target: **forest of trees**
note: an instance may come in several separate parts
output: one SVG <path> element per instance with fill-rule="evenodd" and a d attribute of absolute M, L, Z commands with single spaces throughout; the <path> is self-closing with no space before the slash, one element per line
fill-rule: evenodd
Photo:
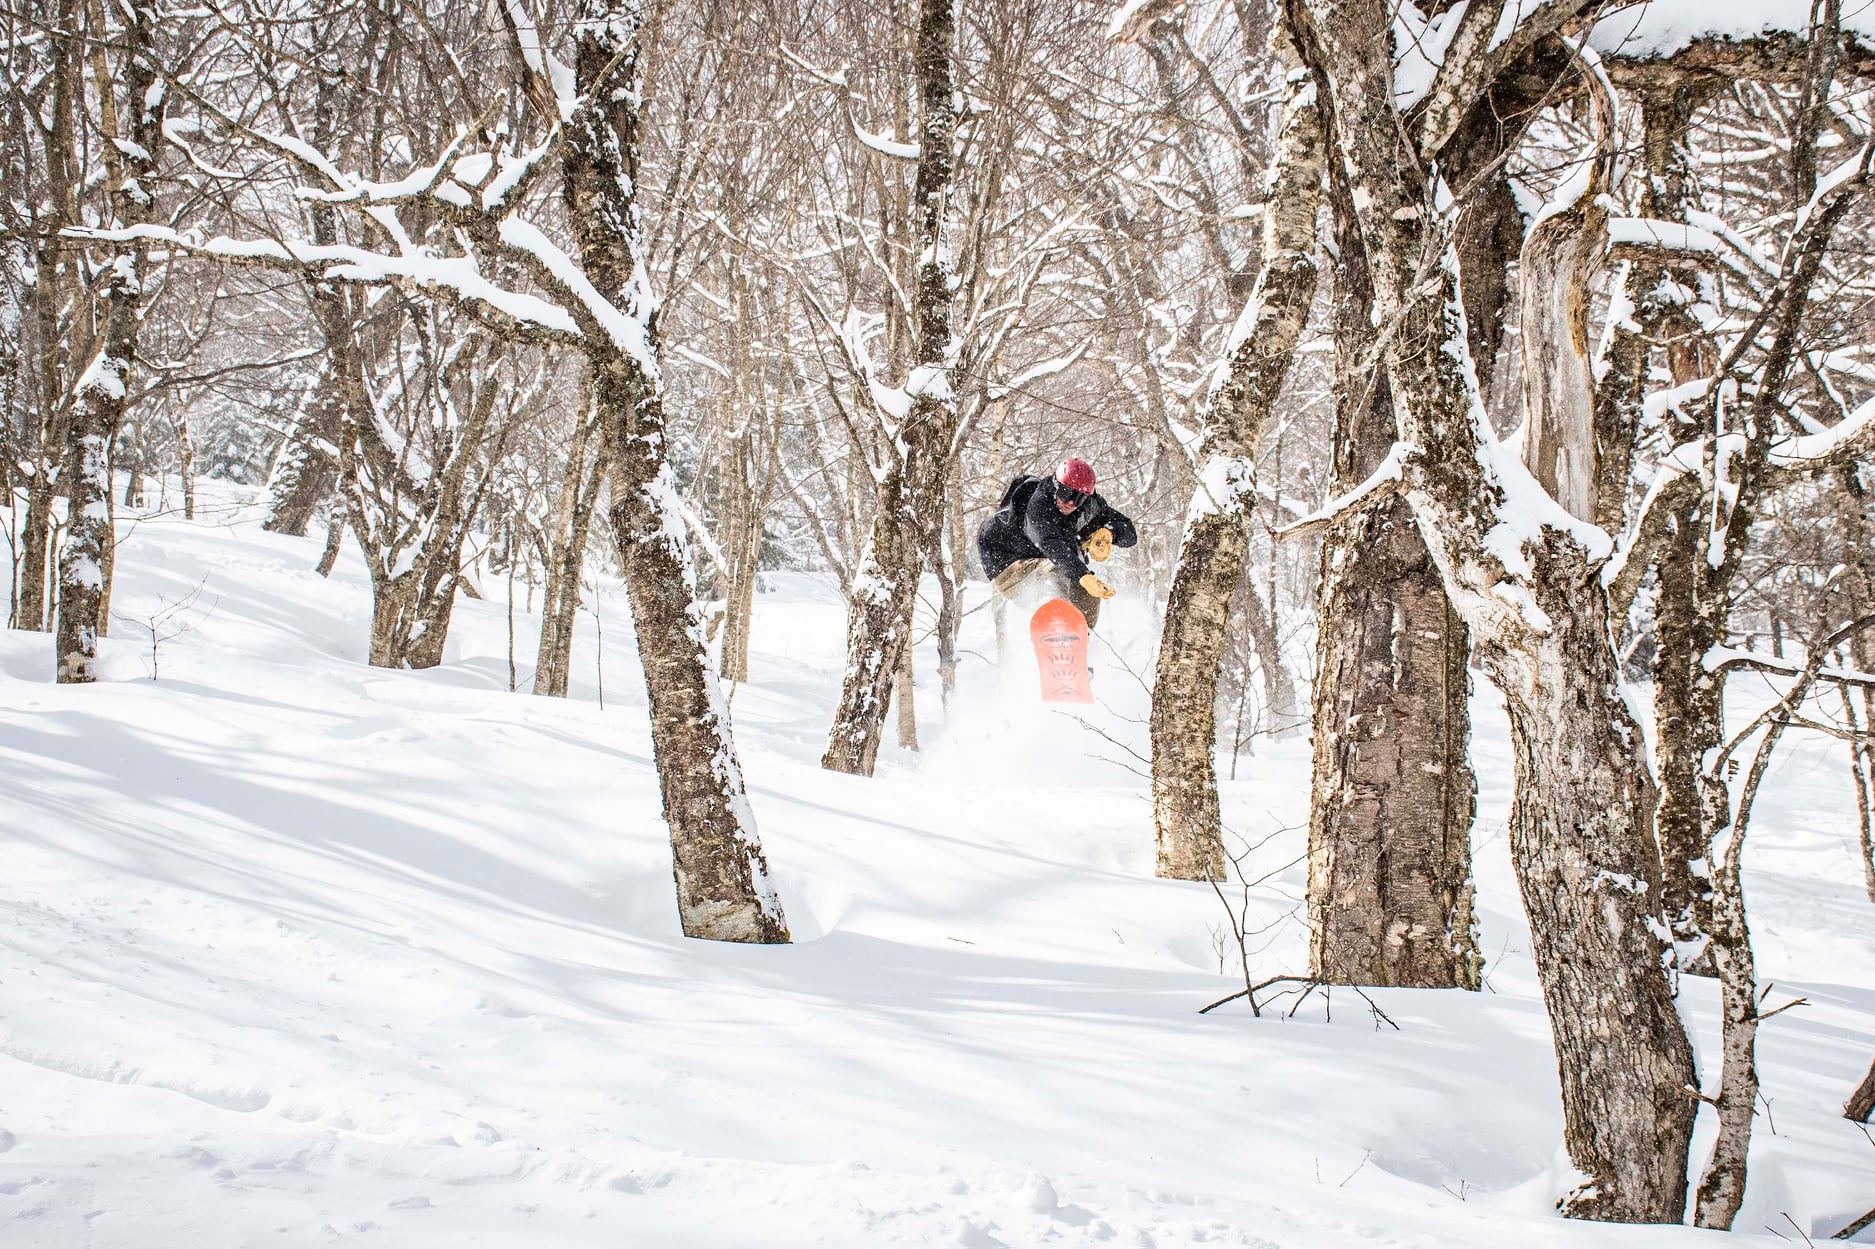
<path fill-rule="evenodd" d="M 847 600 L 846 664 L 822 766 L 869 777 L 887 736 L 916 749 L 914 655 L 935 653 L 942 698 L 955 698 L 974 531 L 1014 474 L 1085 456 L 1142 533 L 1115 585 L 1162 623 L 1151 681 L 1152 838 L 1161 877 L 1224 882 L 1231 871 L 1218 778 L 1264 736 L 1312 735 L 1307 974 L 1322 983 L 1478 990 L 1467 697 L 1486 680 L 1505 698 L 1517 766 L 1509 838 L 1559 1062 L 1567 1154 L 1584 1178 L 1560 1203 L 1574 1217 L 1729 1228 L 1743 1198 L 1757 1095 L 1755 1032 L 1780 1006 L 1757 981 L 1740 854 L 1781 737 L 1820 732 L 1848 741 L 1866 886 L 1875 904 L 1875 95 L 1875 49 L 1837 0 L 1791 0 L 1783 27 L 1657 39 L 1653 3 L 1580 0 L 1034 0 L 1024 3 L 665 0 L 0 0 L 0 408 L 14 628 L 47 632 L 59 683 L 91 682 L 113 585 L 116 509 L 158 491 L 189 515 L 203 476 L 252 485 L 270 531 L 325 536 L 322 572 L 350 545 L 370 572 L 372 665 L 439 665 L 456 602 L 503 581 L 544 613 L 529 689 L 563 698 L 590 569 L 622 577 L 642 663 L 684 933 L 724 941 L 786 943 L 790 930 L 746 800 L 723 683 L 746 680 L 761 572 L 812 569 Z M 1700 1074 L 1674 1000 L 1680 976 L 1716 977 L 1725 1003 L 1722 1070 Z M 1728 679 L 1747 672 L 1776 696 L 1728 706 Z M 1692 1156 L 1695 1120 L 1717 1121 L 1710 1157 Z"/>

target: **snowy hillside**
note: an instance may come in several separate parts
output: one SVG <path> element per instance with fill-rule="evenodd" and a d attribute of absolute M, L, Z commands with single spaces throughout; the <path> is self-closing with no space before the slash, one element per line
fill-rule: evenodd
<path fill-rule="evenodd" d="M 225 489 L 192 524 L 167 514 L 124 519 L 105 684 L 54 687 L 46 635 L 0 634 L 0 1247 L 187 1249 L 210 1246 L 1158 1246 L 1671 1246 L 1715 1243 L 1710 1233 L 1563 1222 L 1548 1205 L 1566 1185 L 1553 1060 L 1501 833 L 1511 765 L 1495 701 L 1479 694 L 1479 867 L 1488 991 L 1376 991 L 1394 1030 L 1347 990 L 1252 1017 L 1242 1003 L 1196 1012 L 1241 984 L 1224 908 L 1207 886 L 1153 880 L 1150 804 L 1127 749 L 1144 751 L 1144 690 L 1101 646 L 1092 729 L 1034 707 L 1018 670 L 999 680 L 986 612 L 970 617 L 965 687 L 951 723 L 923 691 L 925 754 L 893 754 L 871 781 L 816 767 L 838 680 L 842 613 L 837 594 L 800 576 L 776 576 L 756 609 L 754 678 L 732 700 L 758 822 L 798 943 L 778 948 L 681 939 L 623 593 L 611 585 L 581 621 L 573 699 L 509 693 L 506 586 L 459 607 L 446 666 L 424 674 L 366 668 L 367 589 L 354 562 L 325 583 L 310 571 L 320 544 L 263 534 Z M 1810 1003 L 1772 1019 L 1761 1036 L 1766 1095 L 1740 1240 L 1768 1244 L 1828 1236 L 1875 1195 L 1875 1145 L 1839 1114 L 1875 1043 L 1875 917 L 1858 887 L 1845 778 L 1829 747 L 1793 744 L 1748 860 L 1761 977 Z M 1253 972 L 1301 970 L 1307 744 L 1262 742 L 1227 785 L 1227 820 L 1252 853 Z M 1701 981 L 1681 997 L 1709 1071 L 1716 1041 L 1715 994 Z M 1110 632 L 1137 667 L 1146 624 L 1119 601 Z M 201 586 L 154 655 L 144 622 Z M 523 689 L 538 623 L 521 602 L 513 615 Z"/>

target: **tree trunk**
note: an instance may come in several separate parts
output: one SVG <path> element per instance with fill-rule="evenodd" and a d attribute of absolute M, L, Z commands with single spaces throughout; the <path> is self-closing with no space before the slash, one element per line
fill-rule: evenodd
<path fill-rule="evenodd" d="M 439 666 L 444 660 L 447 638 L 458 590 L 462 585 L 460 576 L 454 569 L 461 555 L 459 542 L 448 558 L 449 570 L 429 592 L 419 598 L 411 631 L 405 646 L 404 666 L 414 670 L 422 670 Z"/>
<path fill-rule="evenodd" d="M 107 460 L 103 498 L 108 516 L 106 532 L 108 536 L 100 551 L 103 574 L 102 589 L 97 608 L 97 630 L 99 639 L 108 638 L 110 631 L 111 606 L 115 582 L 115 563 L 117 544 L 115 536 L 115 496 L 110 487 L 115 478 L 115 459 L 112 449 L 116 443 L 114 439 L 106 445 Z"/>
<path fill-rule="evenodd" d="M 759 487 L 752 458 L 754 417 L 750 416 L 740 434 L 731 443 L 725 480 L 721 522 L 728 541 L 724 554 L 727 567 L 722 590 L 724 598 L 723 636 L 720 651 L 720 672 L 728 681 L 747 682 L 755 587 L 763 530 L 761 501 L 756 498 Z"/>
<path fill-rule="evenodd" d="M 832 771 L 872 775 L 891 688 L 909 641 L 917 583 L 923 564 L 921 517 L 941 518 L 947 483 L 951 480 L 957 417 L 951 377 L 958 350 L 951 331 L 952 269 L 945 229 L 945 206 L 952 180 L 953 146 L 959 97 L 954 86 L 955 7 L 951 0 L 921 0 L 915 55 L 920 103 L 920 150 L 913 194 L 917 278 L 914 308 L 914 365 L 906 386 L 912 405 L 883 453 L 895 460 L 881 476 L 872 530 L 854 576 L 850 594 L 845 676 L 822 766 Z"/>
<path fill-rule="evenodd" d="M 46 133 L 46 210 L 34 252 L 32 298 L 39 357 L 34 370 L 37 446 L 17 558 L 19 583 L 12 627 L 42 632 L 52 628 L 55 605 L 53 590 L 56 537 L 53 502 L 63 488 L 58 479 L 70 421 L 64 400 L 67 354 L 76 350 L 61 323 L 61 307 L 72 295 L 72 263 L 66 259 L 61 230 L 77 220 L 76 109 L 84 97 L 80 39 L 60 37 L 48 40 L 51 118 Z M 50 11 L 58 29 L 76 32 L 79 27 L 79 0 L 63 0 Z"/>
<path fill-rule="evenodd" d="M 128 508 L 139 508 L 143 506 L 145 489 L 144 479 L 145 455 L 143 448 L 141 422 L 130 426 L 125 439 L 126 480 L 121 504 Z"/>
<path fill-rule="evenodd" d="M 680 923 L 686 936 L 740 942 L 786 942 L 790 934 L 753 823 L 724 705 L 697 621 L 694 577 L 682 522 L 676 518 L 676 485 L 664 456 L 668 447 L 653 312 L 639 241 L 636 191 L 642 103 L 637 8 L 620 2 L 584 0 L 577 6 L 575 76 L 581 94 L 605 101 L 579 109 L 568 122 L 563 165 L 564 193 L 575 232 L 581 270 L 594 288 L 642 332 L 621 342 L 607 326 L 586 322 L 594 405 L 611 471 L 611 512 L 647 688 L 654 755 L 671 839 Z"/>
<path fill-rule="evenodd" d="M 728 680 L 743 682 L 748 681 L 754 604 L 762 535 L 759 520 L 743 518 L 732 549 L 730 564 L 731 576 L 725 590 L 725 615 L 721 659 L 721 674 Z"/>
<path fill-rule="evenodd" d="M 1420 150 L 1393 94 L 1390 9 L 1380 0 L 1290 0 L 1300 43 L 1330 110 L 1338 158 L 1329 165 L 1365 247 L 1398 437 L 1413 450 L 1402 459 L 1401 488 L 1456 610 L 1462 613 L 1509 711 L 1516 770 L 1509 838 L 1559 1062 L 1566 1148 L 1586 1181 L 1558 1203 L 1569 1216 L 1635 1222 L 1677 1222 L 1683 1215 L 1694 1103 L 1684 1091 L 1695 1079 L 1691 1048 L 1675 1009 L 1659 922 L 1656 855 L 1649 825 L 1653 802 L 1640 735 L 1622 696 L 1600 575 L 1606 536 L 1539 500 L 1540 515 L 1506 500 L 1521 465 L 1494 454 L 1495 437 L 1485 422 L 1455 258 L 1441 240 L 1451 215 L 1421 171 L 1442 152 Z M 1501 76 L 1544 92 L 1563 71 L 1541 71 L 1506 67 Z M 1463 99 L 1478 93 L 1462 80 L 1445 86 Z"/>
<path fill-rule="evenodd" d="M 329 283 L 309 283 L 307 294 L 326 349 L 319 372 L 306 393 L 299 417 L 275 458 L 266 488 L 268 506 L 262 529 L 291 536 L 303 536 L 321 504 L 336 487 L 350 494 L 351 476 L 340 457 L 357 454 L 351 441 L 358 415 L 353 411 L 363 398 L 351 300 Z M 312 125 L 314 142 L 328 151 L 339 126 L 339 93 L 335 73 L 321 72 L 315 75 Z M 315 243 L 329 247 L 339 241 L 333 207 L 316 201 L 308 206 Z"/>
<path fill-rule="evenodd" d="M 1697 1189 L 1694 1225 L 1715 1230 L 1729 1230 L 1744 1199 L 1753 1118 L 1760 1094 L 1755 1059 L 1755 1038 L 1762 1016 L 1741 877 L 1742 842 L 1750 816 L 1750 803 L 1776 740 L 1777 730 L 1773 725 L 1754 765 L 1728 844 L 1717 865 L 1709 915 L 1712 963 L 1720 983 L 1721 1019 L 1721 1081 L 1715 1104 L 1718 1129 L 1708 1164 Z"/>
<path fill-rule="evenodd" d="M 592 422 L 582 417 L 576 432 L 556 507 L 552 550 L 547 553 L 541 632 L 537 652 L 533 693 L 540 696 L 566 697 L 569 685 L 572 647 L 580 593 L 580 585 L 592 520 L 605 473 L 603 449 L 591 447 Z"/>
<path fill-rule="evenodd" d="M 599 408 L 612 464 L 612 517 L 647 688 L 655 756 L 666 819 L 670 823 L 680 918 L 686 936 L 737 942 L 787 942 L 788 930 L 753 824 L 724 706 L 701 634 L 693 621 L 694 581 L 682 532 L 667 525 L 666 501 L 676 486 L 662 460 L 662 405 L 641 379 L 614 365 L 599 376 Z M 588 68 L 584 45 L 580 67 Z"/>
<path fill-rule="evenodd" d="M 1332 525 L 1323 544 L 1318 600 L 1318 664 L 1315 691 L 1310 913 L 1314 972 L 1334 980 L 1477 988 L 1482 965 L 1473 925 L 1470 831 L 1475 809 L 1475 782 L 1468 758 L 1470 629 L 1457 611 L 1408 504 L 1397 498 L 1370 506 Z M 1512 289 L 1508 269 L 1523 240 L 1523 219 L 1504 173 L 1494 167 L 1549 98 L 1541 63 L 1506 85 L 1502 79 L 1477 96 L 1437 160 L 1447 185 L 1477 187 L 1461 208 L 1453 246 L 1480 403 L 1490 393 Z M 1392 391 L 1372 355 L 1377 319 L 1367 249 L 1344 186 L 1330 178 L 1338 245 L 1336 323 L 1338 399 L 1330 493 L 1353 490 L 1379 465 L 1394 436 Z"/>
<path fill-rule="evenodd" d="M 41 470 L 34 475 L 27 488 L 24 518 L 21 526 L 17 602 L 12 627 L 23 630 L 44 631 L 48 626 L 51 584 L 49 578 L 53 522 L 54 483 L 42 460 Z"/>
<path fill-rule="evenodd" d="M 1722 637 L 1723 620 L 1700 608 L 1700 548 L 1706 519 L 1695 482 L 1684 478 L 1672 483 L 1657 505 L 1670 527 L 1664 554 L 1658 562 L 1653 667 L 1656 744 L 1654 759 L 1659 798 L 1654 822 L 1662 861 L 1663 903 L 1681 972 L 1698 975 L 1714 974 L 1710 944 L 1712 895 L 1708 855 L 1710 813 L 1701 781 L 1707 751 L 1719 748 L 1723 734 L 1721 679 L 1705 669 L 1704 656 Z M 1597 392 L 1597 445 L 1618 453 L 1602 472 L 1604 482 L 1595 520 L 1613 533 L 1625 527 L 1630 449 L 1641 423 L 1654 344 L 1667 341 L 1666 362 L 1675 386 L 1710 374 L 1717 362 L 1706 339 L 1673 292 L 1688 276 L 1664 265 L 1634 263 L 1623 273 L 1621 299 L 1632 306 L 1632 315 L 1613 319 L 1606 367 Z M 1643 176 L 1640 210 L 1650 218 L 1682 223 L 1696 203 L 1696 175 L 1684 142 L 1694 113 L 1714 88 L 1679 82 L 1647 89 L 1641 93 Z M 1701 436 L 1697 422 L 1668 412 L 1669 439 L 1676 445 Z"/>
<path fill-rule="evenodd" d="M 418 581 L 414 573 L 408 571 L 395 577 L 375 579 L 373 586 L 373 607 L 368 661 L 371 666 L 387 668 L 408 666 L 406 658 L 412 628 Z"/>
<path fill-rule="evenodd" d="M 909 642 L 900 649 L 900 661 L 894 687 L 894 703 L 898 744 L 901 749 L 916 752 L 920 749 L 917 729 L 914 648 Z"/>
<path fill-rule="evenodd" d="M 1875 1061 L 1872 1061 L 1869 1069 L 1856 1090 L 1844 1105 L 1844 1116 L 1856 1122 L 1868 1122 L 1875 1113 Z"/>
<path fill-rule="evenodd" d="M 186 411 L 178 410 L 175 417 L 174 428 L 178 446 L 180 482 L 184 501 L 184 520 L 195 520 L 196 500 L 194 461 L 195 451 L 190 424 Z"/>
<path fill-rule="evenodd" d="M 1207 402 L 1201 453 L 1204 462 L 1168 598 L 1155 675 L 1150 720 L 1156 871 L 1161 878 L 1221 880 L 1225 863 L 1214 757 L 1218 681 L 1231 602 L 1245 575 L 1250 522 L 1256 506 L 1255 461 L 1264 423 L 1281 389 L 1316 286 L 1314 222 L 1319 201 L 1324 146 L 1313 82 L 1298 73 L 1290 79 L 1281 132 L 1270 168 L 1260 274 L 1232 333 L 1225 372 Z M 1272 36 L 1274 53 L 1286 64 L 1295 59 L 1281 25 Z"/>
<path fill-rule="evenodd" d="M 1466 752 L 1468 725 L 1467 632 L 1451 607 L 1407 504 L 1394 499 L 1333 525 L 1323 543 L 1313 741 L 1314 795 L 1310 819 L 1309 900 L 1311 974 L 1331 983 L 1478 989 L 1483 965 L 1475 925 L 1470 843 L 1476 789 Z M 1369 410 L 1369 426 L 1383 414 Z"/>
<path fill-rule="evenodd" d="M 1693 1057 L 1661 966 L 1662 944 L 1650 926 L 1658 920 L 1650 888 L 1656 862 L 1645 832 L 1654 797 L 1637 757 L 1640 734 L 1618 692 L 1619 677 L 1599 612 L 1588 610 L 1557 624 L 1567 631 L 1538 663 L 1490 645 L 1486 659 L 1510 709 L 1516 774 L 1509 834 L 1544 999 L 1555 1037 L 1563 1096 L 1566 1147 L 1589 1181 L 1563 1204 L 1572 1216 L 1639 1222 L 1677 1222 L 1684 1208 L 1689 1143 L 1697 1103 L 1685 1092 L 1695 1081 Z"/>
<path fill-rule="evenodd" d="M 1282 658 L 1273 605 L 1259 592 L 1253 579 L 1247 577 L 1243 583 L 1245 626 L 1249 635 L 1263 686 L 1265 702 L 1265 727 L 1272 737 L 1280 739 L 1294 735 L 1304 721 L 1296 706 L 1294 682 Z"/>
<path fill-rule="evenodd" d="M 907 643 L 916 581 L 903 570 L 917 566 L 916 531 L 902 503 L 906 490 L 900 471 L 892 470 L 879 488 L 879 505 L 849 593 L 846 666 L 835 721 L 821 765 L 829 770 L 869 776 L 874 772 L 884 718 L 890 704 L 892 684 L 900 668 L 900 653 Z"/>
<path fill-rule="evenodd" d="M 1666 544 L 1656 569 L 1654 683 L 1655 745 L 1654 758 L 1659 784 L 1656 830 L 1662 861 L 1663 905 L 1680 969 L 1689 975 L 1715 975 L 1711 944 L 1713 896 L 1708 855 L 1713 812 L 1708 809 L 1708 790 L 1702 779 L 1707 759 L 1723 742 L 1723 677 L 1708 670 L 1703 661 L 1712 646 L 1723 640 L 1721 618 L 1702 608 L 1700 586 L 1706 529 L 1699 491 L 1693 478 L 1674 482 L 1657 506 L 1672 508 Z"/>
<path fill-rule="evenodd" d="M 941 704 L 947 716 L 956 687 L 959 662 L 959 637 L 964 616 L 963 594 L 968 574 L 968 537 L 965 529 L 963 484 L 961 478 L 961 465 L 957 465 L 949 488 L 945 521 L 940 539 L 941 546 L 933 561 L 940 597 L 936 626 L 937 657 Z"/>
<path fill-rule="evenodd" d="M 328 518 L 325 544 L 314 571 L 323 578 L 329 578 L 337 562 L 347 525 L 345 513 L 342 507 L 335 504 Z"/>
<path fill-rule="evenodd" d="M 1454 612 L 1408 504 L 1396 497 L 1363 509 L 1331 525 L 1323 541 L 1318 599 L 1318 658 L 1313 703 L 1313 767 L 1308 886 L 1311 974 L 1333 983 L 1477 989 L 1483 967 L 1475 926 L 1470 840 L 1476 788 L 1468 756 L 1469 632 Z M 1337 399 L 1330 494 L 1352 491 L 1378 467 L 1394 442 L 1390 391 L 1367 359 L 1373 299 L 1365 251 L 1350 206 L 1338 190 L 1333 194 L 1338 242 L 1336 350 Z M 1499 272 L 1503 258 L 1474 258 L 1474 272 Z M 1483 315 L 1470 325 L 1489 329 L 1498 318 Z M 1480 351 L 1481 361 L 1495 352 L 1495 339 Z"/>
<path fill-rule="evenodd" d="M 67 453 L 60 477 L 69 497 L 67 535 L 58 558 L 58 599 L 55 638 L 58 683 L 88 683 L 96 680 L 95 663 L 105 597 L 106 551 L 114 541 L 110 497 L 109 443 L 115 421 L 121 416 L 127 381 L 127 355 L 112 354 L 109 343 L 122 341 L 123 327 L 113 334 L 107 329 L 106 347 L 80 381 L 69 427 Z M 107 325 L 114 320 L 119 304 L 107 305 Z"/>
<path fill-rule="evenodd" d="M 55 643 L 59 683 L 94 682 L 98 638 L 105 632 L 115 542 L 111 492 L 111 448 L 128 408 L 130 378 L 136 360 L 140 310 L 145 293 L 141 278 L 141 248 L 128 248 L 107 269 L 98 293 L 103 309 L 99 351 L 76 384 L 62 480 L 69 500 L 68 536 L 59 559 L 59 602 Z M 107 145 L 112 213 L 120 227 L 130 228 L 151 220 L 157 153 L 160 149 L 163 101 L 150 60 L 151 15 L 142 3 L 128 3 L 118 11 L 125 22 L 115 42 L 120 57 L 115 78 L 104 72 L 105 46 L 93 44 L 102 91 L 100 106 L 111 145 Z M 112 89 L 115 80 L 123 83 L 124 128 L 117 127 Z M 94 40 L 107 37 L 101 5 L 89 8 Z"/>
<path fill-rule="evenodd" d="M 338 466 L 335 453 L 340 437 L 343 380 L 339 374 L 340 364 L 330 351 L 297 422 L 278 453 L 267 483 L 268 506 L 262 529 L 290 536 L 304 536 L 317 510 L 337 482 Z"/>

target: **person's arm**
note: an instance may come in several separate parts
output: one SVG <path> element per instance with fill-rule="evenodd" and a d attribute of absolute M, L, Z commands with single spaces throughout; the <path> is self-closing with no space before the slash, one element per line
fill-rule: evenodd
<path fill-rule="evenodd" d="M 1102 509 L 1099 525 L 1108 529 L 1112 533 L 1113 545 L 1124 548 L 1136 545 L 1138 539 L 1136 528 L 1133 521 L 1113 507 L 1103 498 L 1099 499 Z"/>
<path fill-rule="evenodd" d="M 1077 543 L 1067 530 L 1053 498 L 1044 488 L 1039 487 L 1031 494 L 1023 516 L 1023 532 L 1030 542 L 1073 584 L 1090 571 Z"/>

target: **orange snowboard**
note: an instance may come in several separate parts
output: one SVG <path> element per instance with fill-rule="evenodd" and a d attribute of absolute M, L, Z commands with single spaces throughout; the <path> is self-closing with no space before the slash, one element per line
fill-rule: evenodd
<path fill-rule="evenodd" d="M 1046 702 L 1092 703 L 1092 699 L 1087 662 L 1088 628 L 1082 613 L 1065 599 L 1056 598 L 1043 603 L 1033 614 L 1030 631 L 1040 675 L 1042 700 Z"/>

